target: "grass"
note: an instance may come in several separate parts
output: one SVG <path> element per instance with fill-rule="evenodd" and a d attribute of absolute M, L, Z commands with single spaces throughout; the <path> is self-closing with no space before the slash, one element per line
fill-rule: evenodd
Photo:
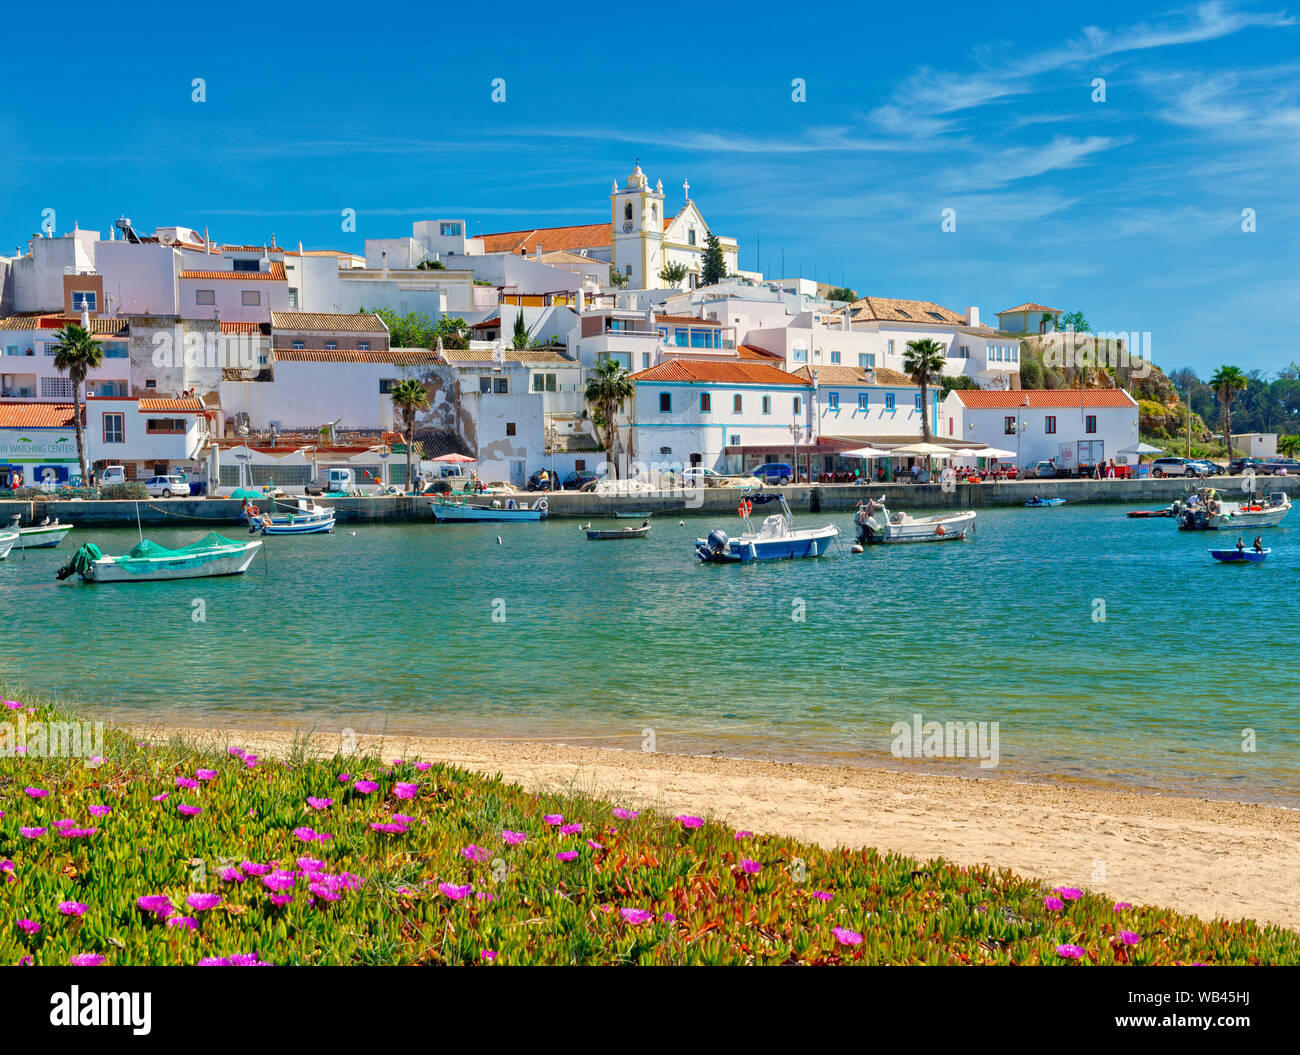
<path fill-rule="evenodd" d="M 740 832 L 710 821 L 633 811 L 579 793 L 538 794 L 451 766 L 369 757 L 310 758 L 300 745 L 284 760 L 248 758 L 188 742 L 142 743 L 122 731 L 106 731 L 101 762 L 20 754 L 0 758 L 0 963 L 68 964 L 75 956 L 109 964 L 198 964 L 205 960 L 278 964 L 1219 964 L 1300 963 L 1300 934 L 1247 922 L 1205 921 L 1157 908 L 1128 907 L 1085 892 L 1046 887 L 1008 872 L 915 861 L 870 850 L 825 849 L 791 839 Z M 21 715 L 30 735 L 38 723 L 74 719 L 50 704 L 25 702 L 0 710 L 9 745 Z"/>

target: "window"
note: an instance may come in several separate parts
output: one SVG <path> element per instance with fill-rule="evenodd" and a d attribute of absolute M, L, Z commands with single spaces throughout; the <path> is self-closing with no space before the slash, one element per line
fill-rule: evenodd
<path fill-rule="evenodd" d="M 860 393 L 858 396 L 858 411 L 867 411 L 869 407 L 869 397 L 867 393 Z"/>
<path fill-rule="evenodd" d="M 493 379 L 493 390 L 494 394 L 508 394 L 509 390 L 509 382 L 507 378 L 502 378 L 498 377 Z"/>
<path fill-rule="evenodd" d="M 659 393 L 659 409 L 661 413 L 671 413 L 671 393 L 665 392 Z"/>
<path fill-rule="evenodd" d="M 80 291 L 74 290 L 71 294 L 71 301 L 73 312 L 79 312 L 85 310 L 92 313 L 97 311 L 97 293 L 93 291 Z"/>
<path fill-rule="evenodd" d="M 370 343 L 367 341 L 359 341 L 357 347 L 359 351 L 370 351 Z"/>
<path fill-rule="evenodd" d="M 288 288 L 288 300 L 290 309 L 297 309 L 299 305 L 297 288 Z"/>
<path fill-rule="evenodd" d="M 256 259 L 236 259 L 232 260 L 232 271 L 244 273 L 255 272 L 260 272 L 260 261 Z"/>
<path fill-rule="evenodd" d="M 292 349 L 297 350 L 303 350 L 305 347 L 304 341 L 300 340 L 293 340 L 292 343 Z"/>
<path fill-rule="evenodd" d="M 241 292 L 241 303 L 245 306 L 259 306 L 261 303 L 261 295 L 259 291 L 254 291 L 246 290 Z"/>
<path fill-rule="evenodd" d="M 872 353 L 863 353 L 858 356 L 859 362 L 859 367 L 866 370 L 873 370 L 875 367 L 875 355 Z"/>
<path fill-rule="evenodd" d="M 391 394 L 396 383 L 397 379 L 383 379 L 381 378 L 379 382 L 379 390 L 380 394 Z"/>
<path fill-rule="evenodd" d="M 1010 361 L 1014 362 L 1018 360 L 1018 346 L 1014 345 L 1009 346 L 1009 357 Z"/>
<path fill-rule="evenodd" d="M 40 398 L 71 399 L 73 394 L 71 378 L 66 377 L 41 377 L 40 382 Z"/>
<path fill-rule="evenodd" d="M 802 404 L 800 395 L 793 397 L 793 413 L 798 416 L 802 411 Z"/>
<path fill-rule="evenodd" d="M 733 412 L 740 415 L 743 411 L 743 398 L 741 394 L 736 394 L 733 398 Z"/>
<path fill-rule="evenodd" d="M 580 472 L 586 470 L 586 464 L 585 459 L 575 459 L 575 470 Z"/>
<path fill-rule="evenodd" d="M 1089 434 L 1095 434 L 1097 431 L 1097 419 L 1096 415 L 1087 415 L 1085 418 L 1085 432 Z"/>
<path fill-rule="evenodd" d="M 444 237 L 459 237 L 462 229 L 460 223 L 442 223 L 440 226 L 440 234 Z"/>
<path fill-rule="evenodd" d="M 186 424 L 184 419 L 161 418 L 148 418 L 146 422 L 146 434 L 184 434 L 186 430 Z"/>
<path fill-rule="evenodd" d="M 506 436 L 516 436 L 516 422 L 506 422 L 505 431 Z"/>
<path fill-rule="evenodd" d="M 533 375 L 533 388 L 534 392 L 542 392 L 549 391 L 553 392 L 557 390 L 557 375 L 553 373 L 537 373 Z"/>
<path fill-rule="evenodd" d="M 828 409 L 832 411 L 838 411 L 839 407 L 839 392 L 830 392 L 828 395 Z"/>
<path fill-rule="evenodd" d="M 914 409 L 917 413 L 922 409 L 921 396 L 919 392 L 914 395 Z"/>
<path fill-rule="evenodd" d="M 675 344 L 680 347 L 687 347 L 689 343 L 688 329 L 684 328 L 676 328 L 674 338 Z"/>
<path fill-rule="evenodd" d="M 492 379 L 490 376 L 484 375 L 479 377 L 480 387 L 480 394 L 486 394 L 490 393 L 492 389 L 491 385 Z"/>
<path fill-rule="evenodd" d="M 894 393 L 886 393 L 885 398 L 885 410 L 888 412 L 893 412 L 896 408 L 896 398 Z"/>
<path fill-rule="evenodd" d="M 1045 416 L 1045 434 L 1055 434 L 1057 431 L 1057 421 L 1056 416 L 1052 415 Z"/>
<path fill-rule="evenodd" d="M 950 437 L 954 435 L 955 428 L 954 419 L 951 415 L 948 420 L 948 433 Z"/>
<path fill-rule="evenodd" d="M 808 354 L 806 349 L 800 348 L 794 348 L 792 354 L 792 361 L 799 363 L 806 363 L 808 359 Z"/>
<path fill-rule="evenodd" d="M 324 342 L 324 349 L 327 351 L 337 351 L 338 345 L 336 341 L 328 340 Z"/>
<path fill-rule="evenodd" d="M 771 397 L 765 394 L 761 399 L 761 413 L 764 415 L 771 415 Z"/>
<path fill-rule="evenodd" d="M 841 353 L 838 351 L 832 351 L 830 354 L 830 361 L 832 365 L 837 365 L 841 363 Z"/>
<path fill-rule="evenodd" d="M 129 347 L 127 342 L 119 341 L 106 341 L 101 344 L 105 358 L 116 359 L 122 359 L 129 358 Z"/>
<path fill-rule="evenodd" d="M 711 413 L 711 393 L 701 393 L 700 398 L 700 412 L 703 414 Z"/>
<path fill-rule="evenodd" d="M 104 413 L 103 418 L 103 442 L 117 444 L 124 443 L 124 413 Z"/>
<path fill-rule="evenodd" d="M 624 219 L 630 222 L 633 218 L 633 208 L 630 201 L 625 204 L 624 215 Z"/>
<path fill-rule="evenodd" d="M 891 339 L 887 341 L 887 354 L 892 355 L 894 354 L 895 346 L 895 341 Z"/>
<path fill-rule="evenodd" d="M 651 364 L 651 354 L 645 351 L 642 355 L 642 369 L 649 369 Z"/>
<path fill-rule="evenodd" d="M 200 289 L 195 291 L 195 303 L 198 305 L 215 305 L 215 290 L 208 290 Z"/>
<path fill-rule="evenodd" d="M 1004 419 L 1004 435 L 1012 435 L 1016 434 L 1016 417 L 1012 416 L 1006 416 Z"/>
<path fill-rule="evenodd" d="M 688 244 L 692 246 L 696 246 L 696 231 L 692 226 L 688 231 Z"/>
<path fill-rule="evenodd" d="M 732 434 L 730 437 L 730 446 L 740 446 L 740 438 L 739 434 Z"/>
<path fill-rule="evenodd" d="M 157 386 L 156 379 L 152 378 L 147 378 L 145 382 L 145 388 L 148 390 L 156 390 Z"/>

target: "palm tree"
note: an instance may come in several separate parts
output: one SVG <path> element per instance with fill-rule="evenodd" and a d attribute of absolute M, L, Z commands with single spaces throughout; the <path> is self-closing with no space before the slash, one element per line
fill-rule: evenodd
<path fill-rule="evenodd" d="M 418 410 L 428 408 L 429 402 L 427 391 L 422 382 L 408 377 L 393 385 L 390 395 L 395 408 L 401 416 L 406 444 L 406 486 L 409 491 L 412 486 L 412 465 L 415 442 L 414 437 L 416 415 Z"/>
<path fill-rule="evenodd" d="M 1231 433 L 1231 405 L 1237 393 L 1247 388 L 1247 379 L 1240 369 L 1234 366 L 1223 365 L 1217 370 L 1210 380 L 1211 387 L 1224 407 L 1224 439 L 1227 457 L 1232 458 Z"/>
<path fill-rule="evenodd" d="M 908 342 L 903 358 L 904 371 L 914 383 L 920 386 L 923 442 L 930 442 L 931 436 L 928 420 L 927 389 L 932 379 L 941 374 L 946 362 L 944 346 L 932 339 L 922 339 Z"/>
<path fill-rule="evenodd" d="M 591 408 L 593 420 L 597 427 L 603 431 L 607 460 L 613 467 L 616 479 L 618 474 L 615 452 L 618 433 L 617 416 L 623 405 L 634 397 L 634 385 L 627 372 L 618 361 L 612 358 L 605 358 L 597 362 L 594 373 L 588 380 L 584 394 L 585 403 Z"/>
<path fill-rule="evenodd" d="M 74 427 L 83 487 L 89 479 L 82 420 L 82 388 L 89 370 L 99 367 L 103 360 L 103 348 L 87 329 L 77 324 L 70 324 L 55 334 L 58 342 L 54 347 L 54 366 L 58 371 L 67 373 L 72 383 L 74 408 Z"/>
<path fill-rule="evenodd" d="M 1278 445 L 1278 452 L 1283 455 L 1290 456 L 1295 456 L 1300 450 L 1300 435 L 1292 435 L 1279 436 Z"/>

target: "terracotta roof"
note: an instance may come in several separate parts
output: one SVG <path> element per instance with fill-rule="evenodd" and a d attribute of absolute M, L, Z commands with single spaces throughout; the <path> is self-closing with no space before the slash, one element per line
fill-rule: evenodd
<path fill-rule="evenodd" d="M 235 322 L 220 321 L 220 333 L 225 334 L 269 335 L 271 324 L 263 322 Z"/>
<path fill-rule="evenodd" d="M 753 359 L 771 361 L 783 362 L 783 357 L 755 346 L 741 344 L 737 346 L 736 350 L 739 357 L 743 359 Z"/>
<path fill-rule="evenodd" d="M 656 314 L 655 321 L 677 324 L 691 324 L 715 327 L 719 327 L 723 325 L 719 320 L 695 317 L 695 316 L 664 315 Z"/>
<path fill-rule="evenodd" d="M 364 259 L 364 255 L 352 252 L 327 249 L 317 250 L 286 251 L 285 256 L 329 256 Z"/>
<path fill-rule="evenodd" d="M 277 362 L 356 363 L 371 363 L 401 365 L 433 365 L 438 362 L 437 353 L 427 349 L 391 349 L 383 351 L 298 349 L 274 349 L 274 356 Z"/>
<path fill-rule="evenodd" d="M 1031 302 L 1026 302 L 1024 304 L 995 313 L 996 316 L 1031 311 L 1048 312 L 1060 314 L 1060 309 L 1051 308 L 1044 305 Z"/>
<path fill-rule="evenodd" d="M 57 330 L 71 324 L 80 324 L 80 318 L 60 315 L 24 315 L 0 318 L 0 330 L 20 331 Z M 90 318 L 88 329 L 94 335 L 125 336 L 129 332 L 127 321 L 122 318 Z"/>
<path fill-rule="evenodd" d="M 481 235 L 484 253 L 508 253 L 521 252 L 532 255 L 540 244 L 543 252 L 585 248 L 608 247 L 611 243 L 612 232 L 611 223 L 602 223 L 561 227 L 534 229 Z"/>
<path fill-rule="evenodd" d="M 856 301 L 835 313 L 848 312 L 853 320 L 917 322 L 931 324 L 963 324 L 967 321 L 964 316 L 933 302 L 887 298 L 865 297 Z"/>
<path fill-rule="evenodd" d="M 74 422 L 74 406 L 70 403 L 0 403 L 0 427 L 11 428 L 55 428 L 72 427 Z"/>
<path fill-rule="evenodd" d="M 197 398 L 141 398 L 138 402 L 138 409 L 142 411 L 161 411 L 199 413 L 205 409 L 203 402 Z"/>
<path fill-rule="evenodd" d="M 554 348 L 545 348 L 516 350 L 507 348 L 501 353 L 505 362 L 526 365 L 549 365 L 575 367 L 580 365 L 577 360 L 571 359 Z M 443 349 L 443 357 L 449 364 L 461 366 L 481 365 L 491 365 L 496 362 L 493 350 L 469 349 Z"/>
<path fill-rule="evenodd" d="M 177 272 L 179 279 L 217 280 L 286 281 L 286 275 L 283 262 L 279 260 L 271 260 L 268 271 L 192 270 L 184 269 Z"/>
<path fill-rule="evenodd" d="M 223 244 L 219 247 L 222 252 L 228 251 L 233 252 L 254 252 L 261 253 L 265 251 L 268 254 L 284 254 L 285 250 L 281 247 L 268 245 L 264 246 L 260 245 L 237 245 Z"/>
<path fill-rule="evenodd" d="M 388 334 L 388 328 L 379 316 L 371 313 L 312 313 L 281 311 L 271 311 L 271 324 L 273 328 L 298 333 L 365 333 Z"/>
<path fill-rule="evenodd" d="M 595 264 L 609 266 L 609 262 L 563 250 L 558 250 L 549 252 L 544 251 L 541 259 L 544 264 L 552 265 L 575 264 Z"/>
<path fill-rule="evenodd" d="M 651 368 L 631 375 L 634 382 L 675 382 L 805 386 L 809 383 L 802 378 L 771 365 L 750 361 L 710 361 L 683 359 L 671 359 Z"/>
<path fill-rule="evenodd" d="M 837 365 L 815 367 L 804 366 L 793 372 L 798 376 L 802 377 L 811 382 L 814 369 L 817 373 L 819 385 L 840 386 L 900 386 L 917 387 L 906 374 L 886 368 L 874 369 L 872 382 L 866 379 L 865 368 Z"/>
<path fill-rule="evenodd" d="M 1084 407 L 1097 408 L 1132 408 L 1138 405 L 1123 389 L 1089 389 L 1082 392 L 1076 389 L 1038 390 L 968 390 L 954 389 L 953 392 L 965 406 L 974 409 L 1010 409 L 1027 406 L 1032 409 L 1064 409 Z"/>

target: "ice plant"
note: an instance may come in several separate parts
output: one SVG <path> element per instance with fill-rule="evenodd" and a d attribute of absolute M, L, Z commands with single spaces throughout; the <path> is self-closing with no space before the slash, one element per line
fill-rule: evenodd
<path fill-rule="evenodd" d="M 46 834 L 49 828 L 44 827 L 20 827 L 19 832 L 23 837 L 30 840 L 38 838 Z"/>
<path fill-rule="evenodd" d="M 193 790 L 199 788 L 199 782 L 193 779 L 177 776 L 175 779 L 175 786 Z"/>
<path fill-rule="evenodd" d="M 561 851 L 563 852 L 558 852 L 554 855 L 557 860 L 568 862 L 576 859 L 579 855 L 577 851 Z"/>
<path fill-rule="evenodd" d="M 358 780 L 353 783 L 353 789 L 362 794 L 369 794 L 379 790 L 379 784 L 371 780 Z"/>
<path fill-rule="evenodd" d="M 1083 896 L 1082 891 L 1076 888 L 1068 887 L 1057 887 L 1054 892 L 1058 894 L 1065 900 L 1077 900 Z"/>
<path fill-rule="evenodd" d="M 192 917 L 184 916 L 177 916 L 168 920 L 166 925 L 170 928 L 177 929 L 196 930 L 198 926 L 197 920 Z"/>
<path fill-rule="evenodd" d="M 473 861 L 480 863 L 485 862 L 489 859 L 490 855 L 489 851 L 474 844 L 470 844 L 461 850 L 461 855 L 467 859 Z"/>
<path fill-rule="evenodd" d="M 419 783 L 394 783 L 393 792 L 396 797 L 404 800 L 413 799 L 417 796 L 419 789 Z"/>
<path fill-rule="evenodd" d="M 306 801 L 309 806 L 316 810 L 323 810 L 327 809 L 332 805 L 334 800 L 331 798 L 325 798 L 309 796 Z"/>
<path fill-rule="evenodd" d="M 855 946 L 862 943 L 864 937 L 859 933 L 849 929 L 841 927 L 834 927 L 831 932 L 836 941 L 841 945 L 846 946 Z"/>
<path fill-rule="evenodd" d="M 214 908 L 221 904 L 223 900 L 221 895 L 213 893 L 192 893 L 186 899 L 186 903 L 189 908 L 195 911 L 206 911 Z"/>
<path fill-rule="evenodd" d="M 1064 908 L 1064 904 L 1062 900 L 1053 896 L 1047 895 L 1042 898 L 1043 905 L 1050 911 L 1059 911 Z"/>
<path fill-rule="evenodd" d="M 32 798 L 37 799 L 45 798 L 49 795 L 49 791 L 46 789 L 38 788 L 29 786 L 24 789 L 25 794 Z"/>
<path fill-rule="evenodd" d="M 187 804 L 178 804 L 176 808 L 178 812 L 186 816 L 193 817 L 202 814 L 203 810 L 201 807 Z"/>
<path fill-rule="evenodd" d="M 103 955 L 92 953 L 82 953 L 71 956 L 69 960 L 69 965 L 74 966 L 100 966 L 106 961 Z"/>
<path fill-rule="evenodd" d="M 1129 930 L 1121 930 L 1119 936 L 1121 941 L 1127 945 L 1137 945 L 1142 941 L 1141 936 Z"/>
<path fill-rule="evenodd" d="M 578 833 L 582 831 L 582 824 L 578 822 L 563 825 L 560 829 L 560 833 L 567 835 Z"/>
<path fill-rule="evenodd" d="M 549 826 L 558 826 L 562 824 L 564 819 L 562 814 L 548 814 L 543 816 L 544 823 Z"/>
<path fill-rule="evenodd" d="M 639 812 L 620 807 L 615 807 L 612 811 L 613 815 L 617 818 L 625 820 L 635 819 L 639 816 Z"/>
<path fill-rule="evenodd" d="M 461 900 L 468 896 L 472 891 L 472 885 L 459 886 L 449 883 L 443 882 L 438 885 L 439 891 L 445 896 L 455 901 Z"/>
<path fill-rule="evenodd" d="M 207 781 L 215 780 L 218 775 L 217 770 L 207 769 L 198 769 L 195 773 L 196 780 Z"/>
<path fill-rule="evenodd" d="M 22 919 L 17 921 L 17 926 L 30 936 L 39 932 L 41 928 L 40 924 L 30 919 Z"/>
<path fill-rule="evenodd" d="M 684 815 L 679 815 L 674 818 L 681 823 L 684 828 L 691 829 L 701 828 L 704 822 L 702 818 Z"/>
<path fill-rule="evenodd" d="M 632 924 L 637 925 L 651 921 L 654 914 L 646 910 L 635 908 L 623 908 L 619 910 L 624 920 Z"/>
<path fill-rule="evenodd" d="M 761 864 L 754 860 L 746 858 L 741 861 L 741 869 L 748 874 L 756 874 L 761 871 Z"/>
<path fill-rule="evenodd" d="M 57 907 L 60 913 L 72 917 L 79 917 L 85 913 L 88 909 L 87 905 L 83 903 L 75 901 L 68 900 L 59 903 Z"/>
<path fill-rule="evenodd" d="M 165 895 L 147 895 L 136 898 L 136 904 L 142 910 L 152 914 L 164 920 L 174 913 L 174 907 L 169 897 Z"/>
<path fill-rule="evenodd" d="M 112 808 L 106 805 L 98 804 L 88 806 L 88 812 L 95 817 L 103 817 L 108 815 L 112 812 Z"/>
<path fill-rule="evenodd" d="M 1073 944 L 1063 944 L 1056 947 L 1056 951 L 1057 955 L 1063 958 L 1078 959 L 1086 955 L 1086 950 L 1080 946 Z"/>

